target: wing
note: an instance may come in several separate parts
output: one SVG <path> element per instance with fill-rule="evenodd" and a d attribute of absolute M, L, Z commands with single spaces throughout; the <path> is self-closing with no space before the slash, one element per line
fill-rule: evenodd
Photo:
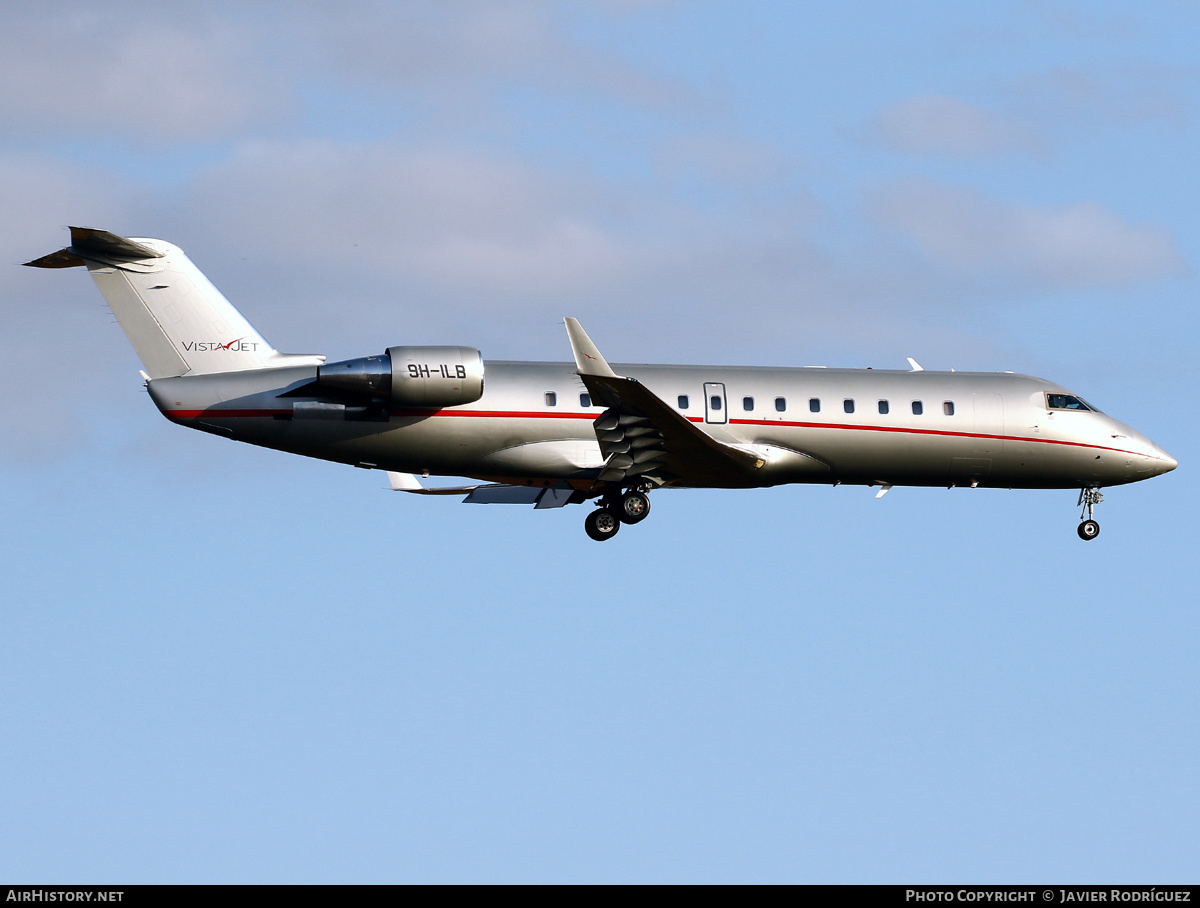
<path fill-rule="evenodd" d="M 580 376 L 592 397 L 608 408 L 592 423 L 606 463 L 598 478 L 601 482 L 624 483 L 645 481 L 657 485 L 743 487 L 761 484 L 756 474 L 764 465 L 763 459 L 752 453 L 721 443 L 704 432 L 635 379 L 616 375 L 576 319 L 566 318 L 565 322 Z"/>

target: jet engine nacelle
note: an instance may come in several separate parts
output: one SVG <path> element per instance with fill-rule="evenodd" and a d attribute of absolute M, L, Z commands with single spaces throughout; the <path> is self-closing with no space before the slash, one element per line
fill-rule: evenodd
<path fill-rule="evenodd" d="M 441 407 L 472 403 L 482 397 L 484 380 L 484 365 L 480 352 L 473 348 L 454 346 L 398 346 L 389 348 L 383 355 L 358 358 L 319 366 L 317 380 L 320 385 L 333 391 L 386 399 L 394 406 Z"/>

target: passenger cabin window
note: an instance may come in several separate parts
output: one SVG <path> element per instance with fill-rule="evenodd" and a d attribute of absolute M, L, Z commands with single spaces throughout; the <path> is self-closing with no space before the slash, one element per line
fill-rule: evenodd
<path fill-rule="evenodd" d="M 588 393 L 581 393 L 579 397 L 581 407 L 588 408 L 592 406 L 590 396 Z"/>
<path fill-rule="evenodd" d="M 819 413 L 821 408 L 820 398 L 811 398 L 809 401 L 809 411 L 812 413 Z"/>
<path fill-rule="evenodd" d="M 923 403 L 919 400 L 913 400 L 911 406 L 913 416 L 914 415 L 919 416 L 923 414 Z"/>
<path fill-rule="evenodd" d="M 782 397 L 777 397 L 774 402 L 775 410 L 778 412 L 784 412 L 786 409 L 786 399 Z"/>
<path fill-rule="evenodd" d="M 722 408 L 722 398 L 718 395 L 712 395 L 710 398 L 710 408 L 714 411 L 720 411 Z"/>
<path fill-rule="evenodd" d="M 754 397 L 744 397 L 742 403 L 744 411 L 748 412 L 753 411 L 754 407 Z"/>
<path fill-rule="evenodd" d="M 548 407 L 554 407 L 557 403 L 557 399 L 556 392 L 551 391 L 545 393 L 545 405 Z"/>
<path fill-rule="evenodd" d="M 943 401 L 943 411 L 945 416 L 953 416 L 955 412 L 955 406 L 953 401 Z"/>
<path fill-rule="evenodd" d="M 688 395 L 679 395 L 677 399 L 677 405 L 679 410 L 687 410 L 689 406 L 689 399 Z"/>
<path fill-rule="evenodd" d="M 1082 400 L 1072 395 L 1048 393 L 1046 396 L 1048 409 L 1059 409 L 1089 411 L 1094 409 Z"/>
<path fill-rule="evenodd" d="M 843 408 L 845 413 L 849 414 L 853 414 L 855 411 L 855 401 L 852 399 L 844 399 L 843 404 Z"/>
<path fill-rule="evenodd" d="M 888 415 L 890 407 L 888 400 L 882 399 L 878 401 L 878 413 L 881 415 Z"/>

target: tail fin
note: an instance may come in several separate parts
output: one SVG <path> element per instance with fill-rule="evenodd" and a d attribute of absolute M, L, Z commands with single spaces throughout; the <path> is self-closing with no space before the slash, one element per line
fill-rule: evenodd
<path fill-rule="evenodd" d="M 323 356 L 281 354 L 270 345 L 192 263 L 180 248 L 162 240 L 141 238 L 129 239 L 101 230 L 71 227 L 71 246 L 25 264 L 33 267 L 58 268 L 86 266 L 152 378 L 181 375 L 250 370 L 287 365 L 314 365 L 325 361 Z"/>

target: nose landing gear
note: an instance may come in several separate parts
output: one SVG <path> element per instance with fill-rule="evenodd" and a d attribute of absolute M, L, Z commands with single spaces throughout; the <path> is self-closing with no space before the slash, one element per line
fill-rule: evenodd
<path fill-rule="evenodd" d="M 600 507 L 585 518 L 585 531 L 590 538 L 597 541 L 604 541 L 616 535 L 622 523 L 633 525 L 640 522 L 648 516 L 650 509 L 650 500 L 644 491 L 632 489 L 623 493 L 608 493 L 602 498 Z"/>
<path fill-rule="evenodd" d="M 1086 516 L 1077 529 L 1077 533 L 1081 539 L 1088 541 L 1098 537 L 1100 530 L 1099 524 L 1093 517 L 1093 511 L 1095 506 L 1103 501 L 1103 497 L 1098 488 L 1082 488 L 1077 505 L 1084 507 L 1080 517 Z"/>

